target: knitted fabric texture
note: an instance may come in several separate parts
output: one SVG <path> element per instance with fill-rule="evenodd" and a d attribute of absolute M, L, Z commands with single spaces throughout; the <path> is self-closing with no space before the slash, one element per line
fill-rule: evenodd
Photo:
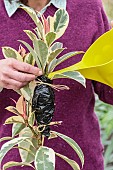
<path fill-rule="evenodd" d="M 113 90 L 109 87 L 100 83 L 95 82 L 87 79 L 86 88 L 78 83 L 72 80 L 61 79 L 53 81 L 56 84 L 64 84 L 70 87 L 70 90 L 65 91 L 55 92 L 55 99 L 56 107 L 54 119 L 56 121 L 63 121 L 62 125 L 58 127 L 54 127 L 53 129 L 66 135 L 72 138 L 79 144 L 83 151 L 85 156 L 85 164 L 83 170 L 104 170 L 103 159 L 103 147 L 101 143 L 100 136 L 100 130 L 98 120 L 96 115 L 94 112 L 94 106 L 95 102 L 94 91 L 98 94 L 100 99 L 110 104 L 113 104 Z M 109 29 L 109 25 L 100 0 L 67 0 L 67 10 L 70 16 L 70 21 L 69 26 L 64 35 L 59 39 L 64 45 L 67 48 L 64 53 L 73 51 L 77 51 L 81 50 L 86 51 L 90 46 L 98 37 Z M 0 2 L 0 47 L 7 46 L 11 46 L 17 50 L 20 44 L 17 40 L 23 40 L 27 42 L 31 45 L 32 44 L 28 37 L 23 31 L 27 29 L 31 30 L 36 27 L 32 20 L 26 12 L 19 8 L 14 15 L 10 19 L 8 16 L 5 9 L 4 4 L 2 0 Z M 9 99 L 11 98 L 18 100 L 18 95 L 13 91 L 4 89 L 0 94 L 0 138 L 6 136 L 11 136 L 11 127 L 8 125 L 3 125 L 6 119 L 7 118 L 12 115 L 12 114 L 5 110 L 5 107 L 15 104 Z M 45 145 L 54 148 L 55 151 L 64 155 L 78 162 L 81 166 L 79 158 L 77 156 L 68 144 L 58 138 L 51 140 L 45 142 Z M 3 163 L 10 161 L 21 161 L 17 150 L 15 149 L 8 153 L 3 161 Z M 71 170 L 72 168 L 62 160 L 56 157 L 56 170 Z M 58 69 L 65 67 L 78 62 L 81 60 L 82 56 L 79 55 L 70 59 L 69 59 L 61 64 Z M 44 14 L 46 18 L 49 15 L 53 16 L 57 9 L 52 4 Z M 9 168 L 9 170 L 32 170 L 28 167 L 12 167 L 14 168 Z M 0 58 L 4 59 L 1 48 L 0 49 Z M 0 145 L 1 147 L 3 143 L 2 142 Z"/>

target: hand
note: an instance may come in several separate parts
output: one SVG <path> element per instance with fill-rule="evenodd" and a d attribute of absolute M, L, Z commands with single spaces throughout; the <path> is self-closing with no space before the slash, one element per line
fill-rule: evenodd
<path fill-rule="evenodd" d="M 42 75 L 42 71 L 38 68 L 26 63 L 18 61 L 18 60 L 11 58 L 6 59 L 0 60 L 0 86 L 4 88 L 9 89 L 17 90 L 21 88 L 27 84 L 31 81 L 35 79 L 36 76 L 38 76 Z"/>
<path fill-rule="evenodd" d="M 111 26 L 113 29 L 113 19 L 111 22 Z"/>

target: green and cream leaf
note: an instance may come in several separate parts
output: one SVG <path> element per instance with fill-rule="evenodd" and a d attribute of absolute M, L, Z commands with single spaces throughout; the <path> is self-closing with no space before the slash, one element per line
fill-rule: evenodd
<path fill-rule="evenodd" d="M 32 9 L 27 7 L 20 7 L 23 9 L 27 12 L 32 19 L 36 25 L 38 29 L 38 30 L 40 33 L 41 38 L 43 39 L 44 37 L 44 30 L 43 25 L 37 16 L 36 12 Z"/>
<path fill-rule="evenodd" d="M 13 58 L 18 60 L 22 62 L 23 62 L 23 59 L 19 53 L 14 49 L 10 47 L 2 47 L 2 51 L 5 58 Z"/>
<path fill-rule="evenodd" d="M 19 116 L 21 115 L 17 109 L 17 108 L 13 106 L 9 106 L 5 108 L 7 110 Z"/>
<path fill-rule="evenodd" d="M 25 162 L 30 163 L 34 161 L 36 152 L 36 148 L 38 148 L 38 143 L 37 138 L 36 140 L 33 136 L 33 134 L 30 129 L 30 128 L 27 127 L 23 129 L 19 135 L 21 137 L 27 137 L 29 138 L 28 142 L 27 140 L 22 142 L 18 144 L 19 149 L 20 148 L 19 150 L 22 161 L 23 162 Z M 21 148 L 25 148 L 26 149 L 21 149 Z M 32 146 L 31 144 L 32 142 Z M 34 146 L 36 147 L 33 147 Z"/>
<path fill-rule="evenodd" d="M 48 48 L 46 44 L 47 43 L 45 43 L 41 40 L 36 39 L 33 41 L 34 49 L 40 61 L 42 67 L 43 73 L 45 68 L 46 65 L 48 53 Z"/>
<path fill-rule="evenodd" d="M 32 126 L 34 125 L 35 121 L 35 113 L 34 112 L 30 112 L 29 114 L 28 121 L 29 125 Z"/>
<path fill-rule="evenodd" d="M 10 150 L 16 145 L 29 138 L 27 137 L 19 137 L 14 139 L 13 139 L 9 141 L 2 145 L 1 149 L 0 150 L 0 161 L 1 163 L 3 159 L 9 150 Z"/>
<path fill-rule="evenodd" d="M 26 126 L 25 124 L 21 123 L 14 123 L 12 127 L 12 137 L 14 137 L 18 135 Z"/>
<path fill-rule="evenodd" d="M 59 42 L 54 42 L 56 43 L 52 44 L 51 48 L 50 46 L 50 51 L 52 51 L 52 52 L 58 49 L 64 48 L 63 47 L 63 43 Z"/>
<path fill-rule="evenodd" d="M 36 61 L 37 64 L 40 69 L 42 68 L 40 62 L 40 61 L 36 53 L 32 47 L 27 43 L 24 41 L 20 40 L 18 41 L 25 45 L 26 48 L 27 46 L 27 48 L 32 55 Z"/>
<path fill-rule="evenodd" d="M 23 118 L 20 116 L 11 116 L 13 117 L 9 117 L 7 120 L 6 118 L 5 124 L 9 124 L 18 123 L 23 123 L 24 124 L 25 123 Z"/>
<path fill-rule="evenodd" d="M 66 49 L 64 48 L 60 48 L 62 49 L 57 49 L 49 54 L 48 57 L 48 63 L 50 63 L 55 57 L 56 59 L 58 55 Z"/>
<path fill-rule="evenodd" d="M 73 79 L 74 80 L 78 82 L 84 86 L 85 88 L 86 86 L 86 82 L 84 77 L 77 71 L 68 71 L 66 72 L 57 74 L 51 79 L 65 78 Z"/>
<path fill-rule="evenodd" d="M 56 33 L 52 32 L 49 32 L 46 36 L 46 42 L 48 47 L 50 47 L 50 45 L 54 42 L 56 37 Z"/>
<path fill-rule="evenodd" d="M 65 141 L 72 147 L 79 157 L 81 161 L 82 165 L 83 168 L 84 162 L 84 155 L 81 149 L 77 143 L 71 138 L 67 136 L 57 132 L 53 131 L 52 132 L 57 134 L 55 135 L 57 135 Z"/>
<path fill-rule="evenodd" d="M 60 10 L 57 10 L 54 16 L 55 20 L 54 21 L 54 32 L 56 32 L 57 33 L 56 38 L 57 39 L 61 37 L 63 35 L 67 28 L 69 23 L 69 16 L 66 10 L 62 9 L 58 9 Z"/>
<path fill-rule="evenodd" d="M 35 59 L 31 53 L 29 53 L 25 56 L 24 61 L 24 62 L 34 66 L 35 64 Z"/>
<path fill-rule="evenodd" d="M 2 137 L 4 138 L 0 138 L 0 143 L 7 140 L 12 140 L 14 138 L 10 137 Z"/>
<path fill-rule="evenodd" d="M 55 153 L 53 149 L 47 147 L 41 146 L 38 150 L 35 157 L 35 166 L 36 170 L 55 170 Z"/>
<path fill-rule="evenodd" d="M 65 156 L 58 153 L 55 153 L 56 155 L 67 162 L 73 169 L 74 170 L 80 170 L 80 168 L 78 164 L 73 160 L 70 159 Z"/>
<path fill-rule="evenodd" d="M 5 165 L 4 163 L 3 170 L 7 170 L 9 168 L 17 166 L 28 166 L 34 169 L 35 169 L 31 164 L 24 162 L 19 162 L 9 161 L 11 162 L 7 162 Z"/>
<path fill-rule="evenodd" d="M 32 92 L 30 88 L 29 89 L 29 84 L 28 84 L 19 90 L 21 91 L 21 92 L 24 97 L 27 101 L 30 101 L 32 96 Z"/>
<path fill-rule="evenodd" d="M 56 65 L 57 64 L 56 66 L 68 59 L 79 54 L 83 54 L 85 52 L 81 51 L 76 51 L 74 52 L 70 52 L 68 53 L 63 55 L 62 57 L 58 58 Z"/>
<path fill-rule="evenodd" d="M 31 31 L 29 30 L 24 30 L 24 31 L 27 35 L 32 41 L 38 37 Z"/>

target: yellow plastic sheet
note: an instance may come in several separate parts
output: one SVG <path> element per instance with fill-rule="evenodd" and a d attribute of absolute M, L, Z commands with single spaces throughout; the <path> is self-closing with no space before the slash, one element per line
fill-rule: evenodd
<path fill-rule="evenodd" d="M 86 52 L 83 57 L 81 61 L 78 63 L 64 69 L 53 72 L 49 74 L 49 78 L 53 79 L 54 75 L 69 71 L 78 71 L 86 78 L 100 82 L 110 86 L 113 88 L 113 29 L 111 29 L 111 30 L 107 32 L 97 39 L 90 47 Z"/>

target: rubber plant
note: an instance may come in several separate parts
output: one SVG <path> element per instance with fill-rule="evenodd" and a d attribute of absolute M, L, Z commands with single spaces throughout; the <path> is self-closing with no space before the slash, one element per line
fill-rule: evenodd
<path fill-rule="evenodd" d="M 52 122 L 52 119 L 55 108 L 54 99 L 55 101 L 55 97 L 54 90 L 68 90 L 69 86 L 53 84 L 53 79 L 64 78 L 69 78 L 79 82 L 85 87 L 85 79 L 79 72 L 75 71 L 67 71 L 62 74 L 57 74 L 50 79 L 48 78 L 50 73 L 61 63 L 71 57 L 74 57 L 75 55 L 83 53 L 83 51 L 76 51 L 68 53 L 60 57 L 58 57 L 65 49 L 61 42 L 56 42 L 57 39 L 61 37 L 64 33 L 68 25 L 69 21 L 69 16 L 66 10 L 62 9 L 57 10 L 53 17 L 49 16 L 47 19 L 42 15 L 38 14 L 40 15 L 40 19 L 37 17 L 37 13 L 27 7 L 22 7 L 30 16 L 36 24 L 36 28 L 32 31 L 28 30 L 24 30 L 33 43 L 33 48 L 26 41 L 18 40 L 30 51 L 27 54 L 25 50 L 20 44 L 19 51 L 9 47 L 3 47 L 2 50 L 5 58 L 15 57 L 19 61 L 28 63 L 32 65 L 36 65 L 43 71 L 43 75 L 39 77 L 36 77 L 36 80 L 31 82 L 16 92 L 20 94 L 20 96 L 17 102 L 15 102 L 15 106 L 8 106 L 6 109 L 16 115 L 8 118 L 5 122 L 5 124 L 12 124 L 12 136 L 5 137 L 0 139 L 0 142 L 7 141 L 6 143 L 2 145 L 0 152 L 0 163 L 2 161 L 7 152 L 15 147 L 19 149 L 19 153 L 22 161 L 20 162 L 14 162 L 13 160 L 3 165 L 3 170 L 7 169 L 14 166 L 29 166 L 36 170 L 55 170 L 55 155 L 63 159 L 75 170 L 80 170 L 79 165 L 74 161 L 61 154 L 56 152 L 51 148 L 44 146 L 44 140 L 45 136 L 49 140 L 59 137 L 70 145 L 74 150 L 77 154 L 81 161 L 82 168 L 84 164 L 84 155 L 81 149 L 76 142 L 72 139 L 63 134 L 50 130 L 50 127 L 56 125 L 60 125 L 63 121 Z"/>

